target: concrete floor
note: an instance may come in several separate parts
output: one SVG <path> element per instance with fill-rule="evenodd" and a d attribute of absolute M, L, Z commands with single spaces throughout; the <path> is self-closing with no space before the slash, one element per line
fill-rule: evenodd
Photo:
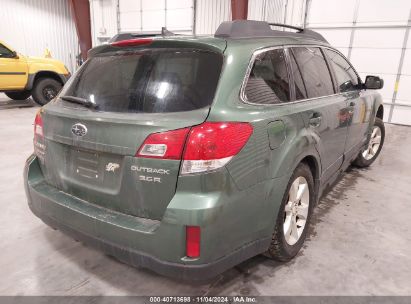
<path fill-rule="evenodd" d="M 0 93 L 0 191 L 1 195 L 0 230 L 0 295 L 218 295 L 411 295 L 411 131 L 410 127 L 386 125 L 387 134 L 385 146 L 378 160 L 367 170 L 350 169 L 321 201 L 316 210 L 310 236 L 298 257 L 287 264 L 278 263 L 261 256 L 255 257 L 224 273 L 208 283 L 196 284 L 184 283 L 160 276 L 148 271 L 126 266 L 47 227 L 29 211 L 24 193 L 22 176 L 24 161 L 32 151 L 33 119 L 38 108 L 31 102 L 10 102 Z"/>

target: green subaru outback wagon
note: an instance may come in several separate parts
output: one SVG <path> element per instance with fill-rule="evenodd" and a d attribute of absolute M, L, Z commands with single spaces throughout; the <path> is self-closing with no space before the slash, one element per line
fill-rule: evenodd
<path fill-rule="evenodd" d="M 37 113 L 34 125 L 34 153 L 27 160 L 24 174 L 27 197 L 32 212 L 47 224 L 126 263 L 147 268 L 161 274 L 186 279 L 204 279 L 212 277 L 249 258 L 262 253 L 281 261 L 289 261 L 299 252 L 306 237 L 313 208 L 325 188 L 352 163 L 362 167 L 370 165 L 378 156 L 384 141 L 383 109 L 381 96 L 374 90 L 384 86 L 380 77 L 368 76 L 363 83 L 352 65 L 319 34 L 309 30 L 273 30 L 269 23 L 258 21 L 234 21 L 222 23 L 213 37 L 188 37 L 169 35 L 120 40 L 92 49 L 89 58 L 68 82 L 56 98 Z"/>

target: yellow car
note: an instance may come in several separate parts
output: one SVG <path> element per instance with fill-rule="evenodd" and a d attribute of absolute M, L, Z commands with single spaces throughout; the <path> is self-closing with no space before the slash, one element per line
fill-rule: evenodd
<path fill-rule="evenodd" d="M 16 100 L 23 100 L 32 96 L 35 102 L 40 105 L 44 105 L 54 98 L 61 89 L 64 84 L 70 76 L 69 71 L 61 61 L 48 58 L 42 58 L 25 56 L 18 53 L 0 40 L 0 92 L 4 92 L 9 98 Z"/>

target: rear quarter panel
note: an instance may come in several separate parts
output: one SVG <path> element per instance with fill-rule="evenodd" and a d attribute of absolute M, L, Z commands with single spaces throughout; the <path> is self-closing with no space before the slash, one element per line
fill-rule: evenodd
<path fill-rule="evenodd" d="M 236 195 L 238 201 L 227 203 L 224 208 L 224 212 L 235 218 L 237 238 L 231 242 L 249 241 L 258 237 L 266 237 L 272 234 L 281 202 L 288 182 L 295 168 L 304 157 L 309 155 L 314 157 L 320 171 L 321 165 L 314 143 L 316 142 L 315 134 L 306 129 L 300 113 L 304 104 L 264 105 L 253 105 L 243 102 L 240 98 L 240 90 L 249 62 L 252 52 L 246 48 L 239 47 L 232 47 L 225 57 L 225 62 L 213 105 L 207 121 L 235 121 L 248 122 L 253 125 L 253 133 L 246 145 L 226 166 L 228 173 L 232 179 L 235 186 L 240 194 Z M 230 228 L 231 232 L 233 227 L 221 227 L 221 231 Z M 184 181 L 180 177 L 179 184 Z"/>

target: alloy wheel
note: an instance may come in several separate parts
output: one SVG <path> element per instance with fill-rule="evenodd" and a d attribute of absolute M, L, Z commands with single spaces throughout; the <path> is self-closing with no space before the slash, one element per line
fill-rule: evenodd
<path fill-rule="evenodd" d="M 307 220 L 309 209 L 309 204 L 310 196 L 308 183 L 305 178 L 300 176 L 295 179 L 290 188 L 288 197 L 288 201 L 285 206 L 284 217 L 283 230 L 286 242 L 290 245 L 293 245 L 298 242 L 304 230 Z"/>
<path fill-rule="evenodd" d="M 379 149 L 381 142 L 381 131 L 380 127 L 376 126 L 374 126 L 372 132 L 370 140 L 368 145 L 366 149 L 362 152 L 362 157 L 363 155 L 364 159 L 369 160 L 373 158 L 375 156 Z"/>

